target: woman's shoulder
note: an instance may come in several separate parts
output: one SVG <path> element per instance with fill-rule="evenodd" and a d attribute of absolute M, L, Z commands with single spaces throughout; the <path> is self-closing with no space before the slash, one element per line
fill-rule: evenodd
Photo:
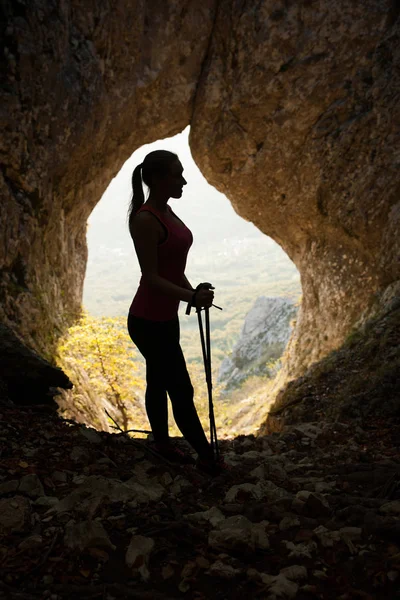
<path fill-rule="evenodd" d="M 150 210 L 146 208 L 147 209 L 140 209 L 135 216 L 136 220 L 153 222 L 154 218 L 151 211 Z"/>
<path fill-rule="evenodd" d="M 138 233 L 145 234 L 146 232 L 155 231 L 159 233 L 163 233 L 163 229 L 161 224 L 159 220 L 151 211 L 147 209 L 142 210 L 138 211 L 133 220 L 133 229 L 136 234 Z"/>
<path fill-rule="evenodd" d="M 134 219 L 134 223 L 138 224 L 142 227 L 146 227 L 159 228 L 159 221 L 155 215 L 151 211 L 147 210 L 141 210 L 135 215 Z"/>
<path fill-rule="evenodd" d="M 158 219 L 162 216 L 158 210 L 151 206 L 146 204 L 142 205 L 138 211 L 136 215 L 136 217 L 140 217 L 142 219 L 147 219 L 154 220 L 154 216 Z"/>

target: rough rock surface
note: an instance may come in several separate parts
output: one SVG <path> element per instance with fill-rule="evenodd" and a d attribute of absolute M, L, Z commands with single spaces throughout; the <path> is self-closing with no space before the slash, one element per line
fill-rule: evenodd
<path fill-rule="evenodd" d="M 399 280 L 400 268 L 399 148 L 400 144 L 400 81 L 399 4 L 391 1 L 374 0 L 364 3 L 341 0 L 334 2 L 278 2 L 274 0 L 234 3 L 222 0 L 219 5 L 209 52 L 197 92 L 190 138 L 194 158 L 211 184 L 228 196 L 237 212 L 279 243 L 296 265 L 301 275 L 303 299 L 291 345 L 289 376 L 294 376 L 342 342 L 344 337 L 363 314 L 376 309 L 380 297 L 389 285 Z"/>
<path fill-rule="evenodd" d="M 93 444 L 81 435 L 82 425 L 62 421 L 53 413 L 0 408 L 1 477 L 0 486 L 0 595 L 8 600 L 68 600 L 73 597 L 85 600 L 92 598 L 158 600 L 186 597 L 200 600 L 258 598 L 268 599 L 397 600 L 400 580 L 400 486 L 399 423 L 373 420 L 362 428 L 359 421 L 316 422 L 287 427 L 282 433 L 256 438 L 251 436 L 222 441 L 221 449 L 232 469 L 213 480 L 190 468 L 165 463 L 150 452 L 146 441 L 130 438 L 125 434 L 98 433 L 102 443 Z M 87 451 L 87 460 L 79 466 L 71 457 L 75 448 Z M 40 499 L 33 498 L 28 480 L 45 493 Z M 175 442 L 187 449 L 182 439 Z M 47 506 L 42 499 L 53 499 Z M 150 490 L 146 499 L 142 489 Z"/>
<path fill-rule="evenodd" d="M 262 296 L 255 301 L 253 306 L 246 316 L 239 340 L 233 348 L 231 356 L 225 358 L 221 365 L 217 381 L 224 384 L 225 390 L 238 385 L 250 375 L 274 375 L 274 371 L 269 368 L 267 363 L 276 362 L 282 355 L 289 340 L 292 328 L 290 323 L 298 311 L 291 300 L 284 298 L 269 298 Z"/>
<path fill-rule="evenodd" d="M 335 421 L 339 419 L 361 419 L 364 424 L 375 417 L 400 417 L 400 298 L 394 298 L 392 304 L 380 318 L 367 323 L 348 338 L 342 347 L 311 367 L 304 376 L 292 381 L 278 393 L 275 403 L 259 431 L 263 434 L 281 430 L 286 424 L 305 423 L 319 419 Z"/>
<path fill-rule="evenodd" d="M 53 401 L 53 397 L 57 391 L 55 388 L 71 389 L 72 384 L 64 372 L 60 369 L 54 367 L 23 343 L 11 329 L 0 323 L 0 386 L 3 390 L 3 399 L 9 399 L 15 404 L 47 403 L 57 409 L 57 404 Z"/>
<path fill-rule="evenodd" d="M 2 132 L 0 143 L 0 232 L 0 319 L 20 333 L 29 345 L 50 357 L 59 334 L 80 310 L 87 255 L 86 238 L 87 218 L 112 178 L 135 149 L 146 143 L 178 133 L 189 124 L 198 80 L 208 44 L 214 16 L 215 0 L 176 0 L 154 4 L 138 0 L 120 0 L 100 3 L 90 0 L 83 4 L 76 0 L 57 3 L 41 0 L 15 2 L 7 0 L 0 7 L 0 39 L 3 49 L 0 97 Z"/>
<path fill-rule="evenodd" d="M 118 0 L 114 3 L 27 1 L 1 3 L 4 76 L 0 87 L 2 124 L 0 194 L 1 319 L 38 351 L 51 357 L 58 335 L 79 311 L 86 259 L 86 219 L 110 180 L 130 154 L 142 144 L 178 132 L 191 123 L 191 146 L 197 163 L 210 182 L 229 196 L 236 211 L 280 243 L 301 272 L 303 301 L 291 347 L 288 375 L 293 377 L 341 343 L 353 325 L 375 310 L 386 287 L 399 278 L 399 109 L 399 7 L 393 0 L 314 2 L 231 2 L 227 0 L 175 0 L 154 5 L 138 0 Z"/>

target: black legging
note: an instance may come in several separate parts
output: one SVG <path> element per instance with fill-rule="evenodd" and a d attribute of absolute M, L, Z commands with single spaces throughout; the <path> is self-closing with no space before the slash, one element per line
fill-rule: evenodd
<path fill-rule="evenodd" d="M 147 413 L 155 442 L 168 442 L 168 408 L 167 391 L 170 398 L 176 423 L 183 435 L 200 457 L 208 459 L 212 457 L 212 451 L 200 422 L 193 400 L 194 393 L 180 344 L 180 330 L 178 317 L 168 321 L 158 322 L 145 319 L 129 314 L 128 319 L 128 331 L 132 340 L 146 360 L 146 377 L 147 385 L 145 399 Z"/>

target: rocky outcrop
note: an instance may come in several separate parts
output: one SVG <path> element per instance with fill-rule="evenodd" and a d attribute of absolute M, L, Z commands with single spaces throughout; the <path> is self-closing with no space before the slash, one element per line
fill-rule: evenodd
<path fill-rule="evenodd" d="M 334 422 L 341 419 L 361 419 L 364 424 L 379 418 L 400 417 L 400 296 L 393 298 L 386 311 L 379 319 L 369 321 L 361 328 L 351 333 L 340 348 L 309 368 L 303 376 L 291 382 L 278 393 L 274 404 L 260 430 L 260 434 L 281 431 L 285 426 L 324 419 Z"/>
<path fill-rule="evenodd" d="M 67 1 L 58 4 L 37 0 L 30 2 L 4 2 L 1 6 L 4 77 L 0 88 L 3 126 L 1 145 L 0 209 L 1 243 L 0 318 L 34 348 L 51 359 L 59 335 L 79 313 L 86 258 L 86 219 L 109 181 L 129 155 L 142 144 L 175 133 L 191 124 L 190 144 L 196 161 L 211 184 L 228 195 L 237 212 L 279 243 L 300 270 L 304 298 L 288 355 L 287 376 L 292 379 L 340 344 L 351 329 L 376 311 L 385 290 L 399 279 L 399 98 L 399 7 L 393 0 L 372 0 L 366 4 L 340 0 L 336 2 L 308 3 L 262 1 L 234 3 L 224 0 L 175 0 L 155 5 L 136 0 L 103 3 Z"/>
<path fill-rule="evenodd" d="M 282 356 L 290 336 L 292 328 L 291 323 L 297 312 L 294 302 L 285 298 L 268 298 L 261 295 L 246 316 L 240 337 L 233 349 L 231 355 L 223 360 L 219 371 L 218 380 L 227 390 L 238 385 L 251 375 L 273 376 L 275 374 L 267 363 L 274 363 Z"/>
<path fill-rule="evenodd" d="M 25 345 L 21 341 L 12 330 L 8 329 L 5 325 L 0 324 L 0 404 L 9 401 L 16 405 L 33 404 L 45 404 L 57 410 L 58 406 L 53 398 L 58 392 L 57 388 L 72 389 L 72 383 L 62 370 L 54 367 Z"/>

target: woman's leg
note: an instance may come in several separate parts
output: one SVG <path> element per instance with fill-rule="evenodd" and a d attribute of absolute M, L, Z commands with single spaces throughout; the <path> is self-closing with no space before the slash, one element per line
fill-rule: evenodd
<path fill-rule="evenodd" d="M 129 315 L 128 320 L 128 330 L 132 340 L 146 360 L 146 383 L 145 402 L 146 410 L 154 439 L 158 443 L 168 442 L 168 401 L 166 389 L 161 380 L 158 370 L 158 359 L 154 360 L 153 356 L 158 354 L 154 351 L 159 342 L 157 332 L 157 328 L 153 326 L 152 322 Z"/>
<path fill-rule="evenodd" d="M 172 405 L 174 417 L 177 425 L 185 438 L 195 450 L 202 459 L 208 460 L 213 458 L 212 449 L 207 439 L 200 421 L 193 401 L 194 393 L 182 351 L 179 343 L 171 353 L 169 359 L 169 366 L 166 383 L 167 389 Z"/>
<path fill-rule="evenodd" d="M 165 391 L 167 391 L 171 400 L 175 420 L 184 437 L 194 449 L 202 458 L 207 459 L 212 458 L 212 449 L 206 437 L 193 402 L 193 389 L 179 341 L 179 323 L 178 318 L 167 322 L 154 322 L 129 316 L 128 321 L 128 330 L 133 341 L 146 360 L 147 377 L 146 408 L 154 437 L 157 442 L 165 441 L 165 432 L 168 432 L 167 415 L 167 403 Z"/>
<path fill-rule="evenodd" d="M 165 385 L 172 404 L 173 412 L 176 423 L 185 438 L 198 454 L 205 459 L 210 459 L 213 455 L 211 447 L 206 437 L 194 404 L 194 392 L 181 347 L 179 342 L 180 338 L 179 320 L 177 319 L 170 323 L 170 328 L 168 334 L 168 346 L 167 359 L 165 362 Z"/>

